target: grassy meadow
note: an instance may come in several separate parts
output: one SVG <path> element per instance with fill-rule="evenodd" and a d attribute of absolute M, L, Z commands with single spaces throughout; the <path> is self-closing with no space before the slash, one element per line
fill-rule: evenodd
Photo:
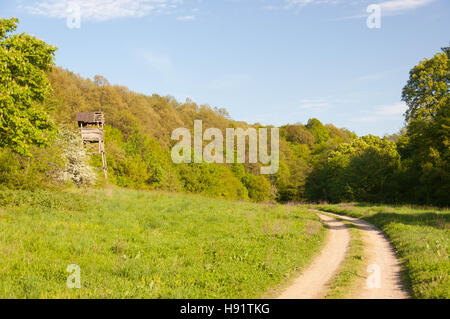
<path fill-rule="evenodd" d="M 450 211 L 446 209 L 406 206 L 395 206 L 360 204 L 337 204 L 335 205 L 321 205 L 317 207 L 322 210 L 364 219 L 374 224 L 384 231 L 392 244 L 404 267 L 404 280 L 411 292 L 413 298 L 450 298 L 450 262 L 449 258 L 450 242 Z"/>
<path fill-rule="evenodd" d="M 321 246 L 326 232 L 316 215 L 303 208 L 295 206 L 236 202 L 205 198 L 200 196 L 138 191 L 119 189 L 100 190 L 44 191 L 0 191 L 0 298 L 254 298 L 262 296 L 269 289 L 283 282 L 308 263 Z M 81 270 L 81 289 L 68 289 L 65 283 L 69 274 L 66 269 L 69 264 L 78 264 Z"/>

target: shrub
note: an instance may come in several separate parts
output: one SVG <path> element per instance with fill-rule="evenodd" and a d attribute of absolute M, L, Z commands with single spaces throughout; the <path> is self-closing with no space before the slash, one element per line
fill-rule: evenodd
<path fill-rule="evenodd" d="M 64 154 L 65 166 L 60 175 L 60 179 L 66 181 L 72 181 L 76 186 L 91 185 L 96 181 L 96 175 L 93 169 L 89 164 L 90 159 L 82 146 L 82 143 L 80 135 L 68 129 L 61 129 L 59 142 L 63 148 Z"/>

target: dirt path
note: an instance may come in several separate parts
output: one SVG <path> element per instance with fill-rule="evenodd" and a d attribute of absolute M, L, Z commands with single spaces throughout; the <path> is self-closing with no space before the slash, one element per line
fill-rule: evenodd
<path fill-rule="evenodd" d="M 381 231 L 373 225 L 365 221 L 355 218 L 329 213 L 325 215 L 318 211 L 313 211 L 324 221 L 329 229 L 327 241 L 319 256 L 315 258 L 308 268 L 288 286 L 278 298 L 283 299 L 301 299 L 320 298 L 325 295 L 327 288 L 327 283 L 333 278 L 345 256 L 350 239 L 350 233 L 343 223 L 330 216 L 334 216 L 346 220 L 352 223 L 361 231 L 364 242 L 365 255 L 368 260 L 368 271 L 350 297 L 357 299 L 390 299 L 409 298 L 408 294 L 401 282 L 400 265 L 390 244 Z M 369 280 L 370 287 L 367 282 L 368 275 L 374 280 Z"/>
<path fill-rule="evenodd" d="M 350 239 L 350 235 L 348 230 L 343 223 L 329 216 L 317 213 L 320 218 L 325 222 L 328 228 L 327 242 L 317 258 L 316 257 L 306 270 L 298 277 L 293 282 L 278 298 L 281 299 L 300 299 L 321 298 L 326 291 L 328 283 L 338 269 L 345 256 Z"/>
<path fill-rule="evenodd" d="M 368 265 L 376 265 L 374 266 L 369 266 L 367 274 L 351 297 L 361 299 L 379 299 L 383 298 L 390 299 L 399 299 L 410 297 L 402 284 L 400 272 L 401 270 L 400 264 L 390 244 L 384 235 L 382 231 L 366 221 L 350 217 L 327 213 L 327 214 L 338 217 L 351 222 L 362 232 L 362 237 L 364 241 L 365 253 L 368 259 Z M 375 279 L 371 282 L 373 287 L 369 288 L 366 281 L 368 275 Z M 376 273 L 379 273 L 379 289 L 376 283 Z"/>

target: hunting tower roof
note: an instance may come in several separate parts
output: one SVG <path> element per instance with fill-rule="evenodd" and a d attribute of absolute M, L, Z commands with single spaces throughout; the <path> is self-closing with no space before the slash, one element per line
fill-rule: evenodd
<path fill-rule="evenodd" d="M 76 120 L 80 126 L 80 124 L 86 125 L 89 124 L 104 124 L 104 116 L 103 112 L 97 111 L 95 112 L 80 112 L 76 114 Z"/>

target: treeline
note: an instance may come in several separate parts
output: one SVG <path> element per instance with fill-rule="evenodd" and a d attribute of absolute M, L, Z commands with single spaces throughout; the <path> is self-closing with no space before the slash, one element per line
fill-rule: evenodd
<path fill-rule="evenodd" d="M 102 186 L 104 182 L 99 171 L 91 168 L 101 166 L 98 158 L 86 156 L 80 146 L 79 133 L 74 119 L 77 112 L 102 110 L 107 120 L 105 137 L 109 183 L 124 187 L 196 193 L 233 200 L 272 201 L 359 201 L 448 205 L 450 192 L 449 157 L 450 116 L 449 111 L 449 49 L 445 48 L 431 59 L 426 59 L 410 71 L 410 78 L 401 95 L 409 107 L 405 117 L 406 127 L 399 133 L 389 137 L 364 136 L 359 138 L 351 131 L 328 124 L 324 125 L 317 119 L 310 119 L 303 124 L 299 123 L 280 127 L 279 171 L 272 175 L 259 175 L 259 164 L 173 164 L 170 155 L 171 146 L 177 142 L 170 139 L 173 129 L 184 127 L 193 130 L 194 120 L 203 120 L 203 129 L 211 127 L 219 128 L 225 134 L 225 128 L 260 128 L 260 123 L 249 124 L 232 120 L 225 109 L 196 104 L 190 100 L 181 103 L 172 97 L 155 95 L 149 96 L 133 92 L 124 86 L 112 85 L 101 75 L 88 80 L 71 72 L 52 65 L 54 48 L 37 39 L 24 35 L 7 36 L 15 27 L 14 19 L 0 21 L 0 65 L 3 69 L 1 74 L 0 171 L 0 187 L 13 188 L 63 187 L 69 184 Z M 28 46 L 36 48 L 31 56 Z"/>

